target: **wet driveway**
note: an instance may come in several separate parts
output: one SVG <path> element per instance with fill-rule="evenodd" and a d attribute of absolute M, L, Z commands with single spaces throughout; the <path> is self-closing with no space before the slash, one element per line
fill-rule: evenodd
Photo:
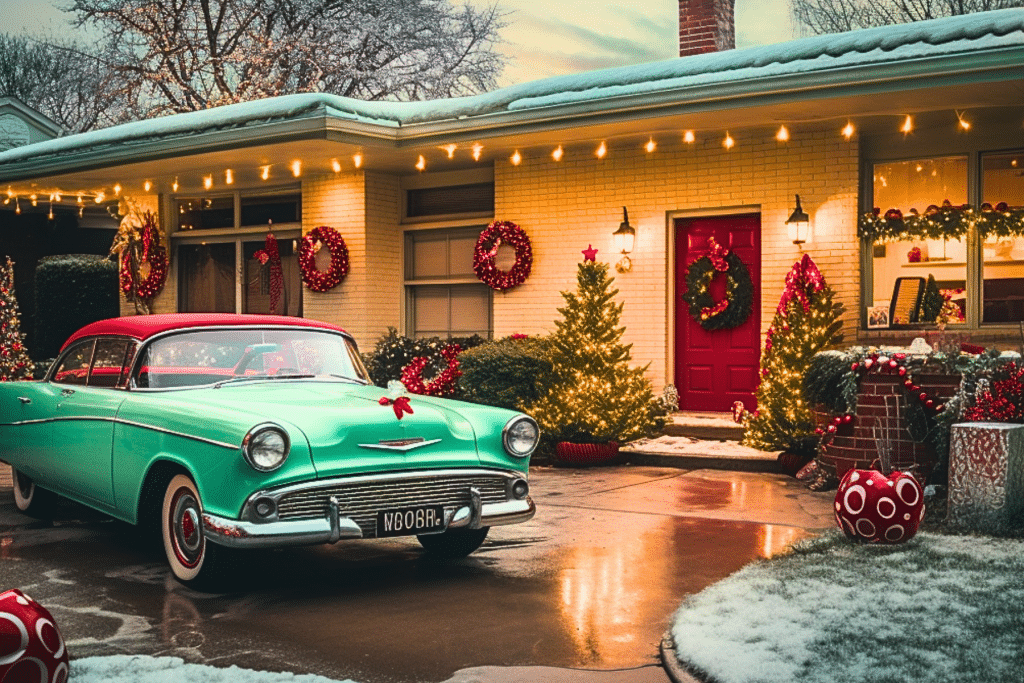
<path fill-rule="evenodd" d="M 667 680 L 658 666 L 657 646 L 682 598 L 730 574 L 753 559 L 772 556 L 808 532 L 831 525 L 830 496 L 808 492 L 791 479 L 776 475 L 626 467 L 588 470 L 535 469 L 530 477 L 539 514 L 530 523 L 493 529 L 484 547 L 465 560 L 445 563 L 424 559 L 416 540 L 346 541 L 335 545 L 252 553 L 238 572 L 237 591 L 212 596 L 185 589 L 169 577 L 160 548 L 142 541 L 132 528 L 68 503 L 54 523 L 33 522 L 15 512 L 10 491 L 0 489 L 0 590 L 18 586 L 51 609 L 63 631 L 73 657 L 126 653 L 173 655 L 194 662 L 316 674 L 366 683 L 462 681 L 589 680 L 586 673 L 524 667 L 620 671 L 590 679 L 642 682 Z"/>

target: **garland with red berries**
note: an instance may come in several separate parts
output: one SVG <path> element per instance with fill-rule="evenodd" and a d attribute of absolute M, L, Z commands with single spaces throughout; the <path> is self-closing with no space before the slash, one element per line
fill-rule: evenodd
<path fill-rule="evenodd" d="M 532 250 L 529 238 L 519 226 L 509 221 L 494 221 L 481 233 L 474 249 L 473 264 L 474 272 L 479 279 L 493 289 L 504 292 L 525 282 L 531 271 L 532 265 Z M 516 256 L 515 262 L 508 272 L 496 268 L 495 259 L 499 248 L 504 243 L 514 248 Z"/>
<path fill-rule="evenodd" d="M 725 249 L 711 237 L 707 240 L 711 251 L 689 265 L 686 275 L 687 288 L 682 298 L 688 303 L 690 315 L 704 330 L 711 331 L 734 328 L 743 324 L 752 314 L 754 289 L 749 270 L 735 252 Z M 726 297 L 716 303 L 710 292 L 711 282 L 721 273 L 727 276 Z"/>
<path fill-rule="evenodd" d="M 422 355 L 414 359 L 403 369 L 400 380 L 409 392 L 416 394 L 441 397 L 454 395 L 457 386 L 457 382 L 462 373 L 459 368 L 460 363 L 457 357 L 462 349 L 458 344 L 449 344 L 439 353 L 447 362 L 447 366 L 433 379 L 426 383 L 423 379 L 423 371 L 431 359 Z"/>
<path fill-rule="evenodd" d="M 302 280 L 310 290 L 317 292 L 324 292 L 336 287 L 349 272 L 349 252 L 342 236 L 333 228 L 326 226 L 319 226 L 302 237 L 298 258 Z M 317 269 L 315 256 L 321 247 L 327 247 L 331 257 L 331 265 L 325 273 Z"/>

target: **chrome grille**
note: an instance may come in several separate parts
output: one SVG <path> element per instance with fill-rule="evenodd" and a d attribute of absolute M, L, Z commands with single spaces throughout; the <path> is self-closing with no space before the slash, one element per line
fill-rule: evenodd
<path fill-rule="evenodd" d="M 414 477 L 382 481 L 370 481 L 340 482 L 320 488 L 303 490 L 285 494 L 278 502 L 278 518 L 282 521 L 326 516 L 330 497 L 337 496 L 342 516 L 350 518 L 358 524 L 367 538 L 376 537 L 376 515 L 379 510 L 397 509 L 436 504 L 449 508 L 457 508 L 470 504 L 469 488 L 474 487 L 480 491 L 483 504 L 507 501 L 505 476 L 461 476 L 455 475 L 443 477 Z"/>

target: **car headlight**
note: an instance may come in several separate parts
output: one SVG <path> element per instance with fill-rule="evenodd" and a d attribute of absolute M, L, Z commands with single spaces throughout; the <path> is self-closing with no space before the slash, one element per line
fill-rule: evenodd
<path fill-rule="evenodd" d="M 505 449 L 510 455 L 521 458 L 529 456 L 536 448 L 539 442 L 540 432 L 538 425 L 533 419 L 524 415 L 513 418 L 505 426 L 503 432 L 503 444 Z"/>
<path fill-rule="evenodd" d="M 242 443 L 242 451 L 247 463 L 259 472 L 268 472 L 278 469 L 286 461 L 290 448 L 290 442 L 287 434 L 282 428 L 275 424 L 265 423 L 253 427 L 246 435 Z"/>

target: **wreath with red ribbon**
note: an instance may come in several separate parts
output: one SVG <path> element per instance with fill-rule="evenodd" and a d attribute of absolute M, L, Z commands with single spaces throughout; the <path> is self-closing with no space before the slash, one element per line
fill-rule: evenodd
<path fill-rule="evenodd" d="M 704 329 L 710 331 L 735 328 L 744 323 L 752 313 L 754 289 L 749 270 L 735 253 L 717 244 L 712 236 L 708 241 L 709 253 L 690 264 L 686 274 L 687 291 L 682 296 L 689 305 L 690 316 Z M 725 299 L 716 302 L 710 292 L 710 284 L 720 274 L 725 274 L 727 278 Z"/>
<path fill-rule="evenodd" d="M 529 238 L 519 226 L 509 221 L 494 221 L 480 235 L 475 247 L 473 261 L 474 272 L 479 279 L 493 289 L 503 292 L 525 282 L 532 268 L 532 250 Z M 504 243 L 514 248 L 516 256 L 515 262 L 511 269 L 506 272 L 496 268 L 495 259 L 499 248 Z"/>
<path fill-rule="evenodd" d="M 335 229 L 327 226 L 319 226 L 302 237 L 298 258 L 302 279 L 308 288 L 317 292 L 324 292 L 336 287 L 349 272 L 349 254 L 343 238 Z M 326 247 L 331 254 L 331 265 L 325 273 L 317 269 L 315 259 L 316 254 L 321 246 Z"/>
<path fill-rule="evenodd" d="M 167 249 L 161 245 L 155 215 L 147 210 L 142 216 L 142 225 L 137 237 L 128 237 L 121 249 L 121 258 L 119 272 L 119 286 L 130 302 L 137 300 L 147 306 L 162 289 L 166 282 L 168 271 Z M 149 265 L 149 273 L 145 277 L 141 276 L 144 263 Z"/>
<path fill-rule="evenodd" d="M 459 368 L 460 363 L 457 357 L 462 349 L 458 344 L 450 344 L 440 351 L 441 355 L 447 362 L 447 366 L 433 379 L 428 382 L 423 381 L 423 371 L 431 359 L 424 356 L 415 358 L 403 369 L 400 381 L 406 387 L 408 391 L 415 394 L 441 397 L 454 395 L 458 379 L 463 374 Z"/>

